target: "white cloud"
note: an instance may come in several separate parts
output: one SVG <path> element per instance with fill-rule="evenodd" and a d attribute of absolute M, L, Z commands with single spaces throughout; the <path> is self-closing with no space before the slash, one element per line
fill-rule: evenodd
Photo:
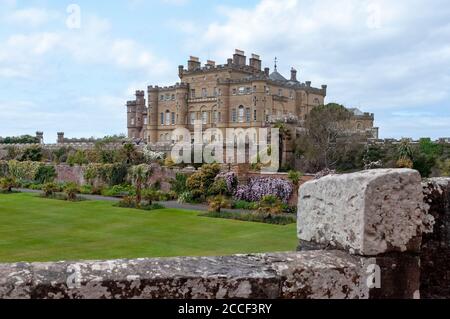
<path fill-rule="evenodd" d="M 15 34 L 8 37 L 4 46 L 0 48 L 0 76 L 6 77 L 27 76 L 34 74 L 38 74 L 39 66 L 47 62 L 51 65 L 51 54 L 58 54 L 62 57 L 70 57 L 78 63 L 97 65 L 103 65 L 108 64 L 121 69 L 141 71 L 144 75 L 155 74 L 161 74 L 168 70 L 168 62 L 163 58 L 159 58 L 151 51 L 132 39 L 117 38 L 112 35 L 111 26 L 108 20 L 93 16 L 84 18 L 82 28 L 78 30 L 63 29 L 59 31 L 49 32 L 34 32 L 26 34 Z M 27 65 L 27 74 L 22 72 L 25 65 Z"/>
<path fill-rule="evenodd" d="M 204 55 L 208 52 L 224 61 L 230 56 L 235 48 L 246 49 L 261 55 L 266 65 L 273 66 L 273 57 L 278 56 L 280 69 L 286 73 L 292 65 L 298 69 L 301 80 L 312 80 L 317 87 L 324 82 L 329 85 L 329 99 L 352 105 L 362 105 L 370 111 L 409 107 L 420 107 L 427 103 L 438 103 L 450 98 L 450 78 L 447 73 L 450 63 L 450 46 L 448 42 L 450 35 L 450 7 L 442 0 L 425 1 L 417 0 L 388 1 L 384 0 L 320 0 L 316 1 L 298 0 L 262 0 L 253 8 L 218 7 L 225 20 L 201 26 L 206 31 L 202 34 L 193 31 L 185 43 L 188 49 Z"/>

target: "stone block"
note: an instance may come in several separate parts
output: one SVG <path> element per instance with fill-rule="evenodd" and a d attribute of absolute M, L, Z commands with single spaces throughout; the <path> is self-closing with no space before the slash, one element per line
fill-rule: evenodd
<path fill-rule="evenodd" d="M 432 233 L 425 234 L 423 237 L 420 257 L 421 259 L 421 296 L 428 299 L 437 298 L 450 299 L 450 270 L 449 266 L 450 262 L 450 178 L 433 178 L 423 183 L 424 197 L 425 202 L 430 206 L 429 214 L 433 216 L 435 220 L 434 229 Z"/>
<path fill-rule="evenodd" d="M 427 214 L 428 205 L 424 204 L 420 175 L 417 171 L 408 169 L 380 169 L 342 175 L 330 175 L 320 179 L 303 184 L 299 191 L 298 218 L 298 237 L 300 241 L 300 249 L 342 249 L 354 254 L 366 256 L 374 256 L 391 252 L 419 252 L 422 233 L 428 231 L 432 228 L 433 218 Z"/>

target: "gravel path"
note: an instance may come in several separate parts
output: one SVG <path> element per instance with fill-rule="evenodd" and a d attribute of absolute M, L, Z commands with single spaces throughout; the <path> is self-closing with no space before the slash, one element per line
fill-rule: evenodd
<path fill-rule="evenodd" d="M 156 202 L 162 205 L 167 208 L 184 210 L 195 211 L 203 211 L 208 212 L 208 206 L 203 204 L 190 204 L 180 203 L 176 201 L 166 201 L 164 202 Z M 79 194 L 78 197 L 89 200 L 99 201 L 118 202 L 120 201 L 120 198 L 102 196 L 98 195 L 91 195 Z M 14 189 L 14 191 L 22 192 L 23 193 L 41 194 L 44 192 L 39 190 L 21 189 Z M 222 209 L 221 212 L 240 213 L 246 213 L 251 212 L 247 210 L 231 209 Z"/>

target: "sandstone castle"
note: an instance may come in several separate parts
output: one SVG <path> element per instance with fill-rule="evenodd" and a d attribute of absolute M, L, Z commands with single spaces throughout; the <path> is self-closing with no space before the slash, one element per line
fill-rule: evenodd
<path fill-rule="evenodd" d="M 127 102 L 128 138 L 140 139 L 152 144 L 172 143 L 171 133 L 176 128 L 186 128 L 193 132 L 195 120 L 201 120 L 204 129 L 215 128 L 220 129 L 225 133 L 225 128 L 256 128 L 267 127 L 280 120 L 300 128 L 308 113 L 314 108 L 324 104 L 328 86 L 323 85 L 319 88 L 313 87 L 310 81 L 302 82 L 298 80 L 297 71 L 292 67 L 290 77 L 286 78 L 278 72 L 276 62 L 272 73 L 269 68 L 262 69 L 262 61 L 258 55 L 252 54 L 248 62 L 244 52 L 237 49 L 232 58 L 228 59 L 226 64 L 218 65 L 209 59 L 203 67 L 198 57 L 190 57 L 186 68 L 180 64 L 178 68 L 179 83 L 169 87 L 148 86 L 148 103 L 147 104 L 144 91 L 136 91 L 136 100 Z M 357 109 L 351 109 L 354 115 L 352 126 L 354 131 L 367 132 L 374 138 L 378 138 L 378 129 L 374 127 L 374 114 L 363 113 Z"/>

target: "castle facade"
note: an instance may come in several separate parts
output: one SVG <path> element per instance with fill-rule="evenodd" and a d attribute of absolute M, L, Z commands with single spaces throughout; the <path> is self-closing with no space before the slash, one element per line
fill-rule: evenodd
<path fill-rule="evenodd" d="M 249 60 L 243 51 L 237 49 L 232 57 L 225 64 L 219 65 L 209 59 L 203 67 L 198 57 L 190 57 L 187 67 L 180 65 L 177 72 L 181 82 L 169 87 L 149 86 L 147 90 L 147 102 L 144 91 L 137 91 L 135 100 L 127 102 L 128 137 L 143 140 L 151 144 L 172 142 L 172 131 L 177 128 L 185 128 L 194 132 L 194 121 L 201 120 L 205 129 L 213 128 L 220 129 L 224 135 L 226 128 L 257 128 L 268 127 L 275 122 L 283 119 L 300 125 L 313 108 L 324 104 L 328 86 L 322 84 L 320 88 L 313 87 L 310 81 L 301 82 L 297 78 L 297 71 L 292 67 L 290 77 L 286 78 L 278 72 L 276 63 L 272 73 L 269 68 L 262 69 L 262 62 L 259 56 L 253 53 Z M 365 131 L 373 130 L 374 118 L 373 114 L 365 113 L 355 110 L 354 124 L 355 130 Z"/>

